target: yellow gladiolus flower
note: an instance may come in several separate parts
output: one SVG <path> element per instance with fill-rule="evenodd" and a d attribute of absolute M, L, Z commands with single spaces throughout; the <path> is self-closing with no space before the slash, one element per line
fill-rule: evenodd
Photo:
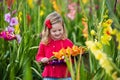
<path fill-rule="evenodd" d="M 101 40 L 102 44 L 104 44 L 109 45 L 109 41 L 110 41 L 112 37 L 108 35 L 103 35 L 102 37 L 101 35 Z"/>
<path fill-rule="evenodd" d="M 18 17 L 18 19 L 21 23 L 22 20 L 21 15 L 22 17 L 22 12 L 19 12 Z"/>
<path fill-rule="evenodd" d="M 93 52 L 95 52 L 100 49 L 94 44 L 91 48 L 92 53 Z"/>
<path fill-rule="evenodd" d="M 43 16 L 44 15 L 44 11 L 42 9 L 40 12 L 40 16 Z"/>
<path fill-rule="evenodd" d="M 18 16 L 21 17 L 22 13 L 21 11 L 20 11 Z"/>
<path fill-rule="evenodd" d="M 109 19 L 105 22 L 110 25 L 111 25 L 113 21 L 112 19 Z"/>
<path fill-rule="evenodd" d="M 108 19 L 105 23 L 104 21 L 102 25 L 103 27 L 107 27 L 111 26 L 112 22 L 113 22 L 112 19 Z"/>
<path fill-rule="evenodd" d="M 94 36 L 96 32 L 93 30 L 91 30 L 90 34 L 91 32 L 91 36 L 92 34 Z"/>
<path fill-rule="evenodd" d="M 94 55 L 97 60 L 99 60 L 99 63 L 102 68 L 105 69 L 105 70 L 107 74 L 111 74 L 112 70 L 113 72 L 113 67 L 110 62 L 109 58 L 107 58 L 107 55 L 101 51 L 98 47 L 99 47 L 98 44 L 101 44 L 99 42 L 87 41 L 86 42 L 87 47 L 91 50 L 92 54 Z M 105 40 L 106 40 L 106 39 L 105 38 Z"/>
<path fill-rule="evenodd" d="M 118 32 L 117 29 L 113 29 L 111 33 L 112 34 L 114 35 Z"/>
<path fill-rule="evenodd" d="M 103 32 L 104 34 L 111 35 L 112 31 L 112 29 L 109 25 L 109 27 L 106 27 Z"/>
<path fill-rule="evenodd" d="M 106 71 L 106 73 L 110 74 L 113 69 L 113 68 L 110 64 L 110 62 L 106 59 L 108 58 L 104 58 L 100 59 L 100 64 Z"/>
<path fill-rule="evenodd" d="M 86 44 L 88 48 L 90 48 L 94 45 L 93 41 L 86 41 L 85 44 Z"/>
<path fill-rule="evenodd" d="M 82 0 L 82 1 L 85 5 L 88 1 L 89 0 Z"/>
<path fill-rule="evenodd" d="M 116 39 L 119 43 L 120 39 L 120 33 L 119 31 L 116 35 L 117 39 Z"/>
<path fill-rule="evenodd" d="M 19 24 L 15 25 L 15 34 L 19 34 L 20 32 Z"/>
<path fill-rule="evenodd" d="M 102 44 L 99 42 L 95 42 L 95 44 L 100 50 L 102 48 Z"/>
<path fill-rule="evenodd" d="M 96 51 L 99 53 L 95 53 L 98 55 L 95 56 L 97 60 L 104 59 L 102 58 L 106 57 L 106 55 L 100 51 Z"/>
<path fill-rule="evenodd" d="M 35 7 L 34 6 L 33 3 L 33 0 L 27 0 L 28 4 L 30 7 L 31 8 Z"/>
<path fill-rule="evenodd" d="M 116 39 L 118 42 L 118 48 L 120 51 L 120 32 L 117 31 L 116 35 Z"/>

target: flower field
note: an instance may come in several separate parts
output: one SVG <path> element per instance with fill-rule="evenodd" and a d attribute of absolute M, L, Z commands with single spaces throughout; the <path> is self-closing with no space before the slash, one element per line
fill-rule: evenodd
<path fill-rule="evenodd" d="M 74 45 L 72 49 L 68 48 L 67 48 L 65 53 L 75 55 L 73 56 L 74 64 L 71 63 L 71 56 L 69 57 L 64 56 L 67 66 L 70 71 L 72 79 L 73 80 L 120 80 L 120 0 L 0 0 L 0 80 L 42 80 L 42 76 L 41 75 L 44 65 L 36 62 L 35 58 L 41 38 L 41 33 L 43 26 L 44 21 L 47 15 L 53 11 L 57 11 L 62 17 L 65 23 L 67 31 L 68 37 L 69 39 L 73 41 Z M 58 53 L 62 53 L 62 56 L 57 53 L 59 52 L 55 52 L 55 57 L 57 57 L 61 59 L 65 50 L 62 50 Z"/>

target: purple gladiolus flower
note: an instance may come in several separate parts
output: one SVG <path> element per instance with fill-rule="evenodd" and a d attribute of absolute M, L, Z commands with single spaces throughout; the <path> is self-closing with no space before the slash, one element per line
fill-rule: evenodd
<path fill-rule="evenodd" d="M 14 27 L 12 27 L 8 26 L 6 29 L 6 31 L 11 32 L 9 33 L 14 32 Z"/>
<path fill-rule="evenodd" d="M 18 23 L 18 21 L 15 17 L 11 19 L 10 24 L 12 26 L 19 24 Z"/>
<path fill-rule="evenodd" d="M 16 36 L 18 43 L 22 42 L 21 41 L 21 37 L 18 33 Z"/>
<path fill-rule="evenodd" d="M 11 17 L 10 13 L 6 13 L 8 14 L 5 14 L 5 21 L 9 23 L 11 18 Z"/>
<path fill-rule="evenodd" d="M 0 38 L 2 38 L 8 41 L 11 40 L 17 39 L 15 38 L 17 37 L 13 34 L 7 31 L 3 31 L 1 32 L 0 33 Z"/>

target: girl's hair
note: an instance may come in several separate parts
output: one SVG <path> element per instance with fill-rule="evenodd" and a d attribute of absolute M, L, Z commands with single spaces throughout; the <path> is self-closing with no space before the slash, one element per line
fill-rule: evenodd
<path fill-rule="evenodd" d="M 51 25 L 61 22 L 59 23 L 62 23 L 64 34 L 63 33 L 63 38 L 61 39 L 66 39 L 67 37 L 65 26 L 64 22 L 61 16 L 60 17 L 60 13 L 59 15 L 55 10 L 54 12 L 50 13 L 46 18 L 44 22 L 44 27 L 42 33 L 42 37 L 41 42 L 47 45 L 49 43 L 50 35 L 49 37 L 50 33 L 50 30 L 47 26 L 46 28 L 45 22 L 48 20 L 50 20 Z"/>

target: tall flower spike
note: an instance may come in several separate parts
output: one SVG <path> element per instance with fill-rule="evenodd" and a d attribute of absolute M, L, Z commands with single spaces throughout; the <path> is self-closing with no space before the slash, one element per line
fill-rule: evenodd
<path fill-rule="evenodd" d="M 49 29 L 52 28 L 52 24 L 51 24 L 50 20 L 46 20 L 45 25 L 45 26 L 49 28 Z"/>

